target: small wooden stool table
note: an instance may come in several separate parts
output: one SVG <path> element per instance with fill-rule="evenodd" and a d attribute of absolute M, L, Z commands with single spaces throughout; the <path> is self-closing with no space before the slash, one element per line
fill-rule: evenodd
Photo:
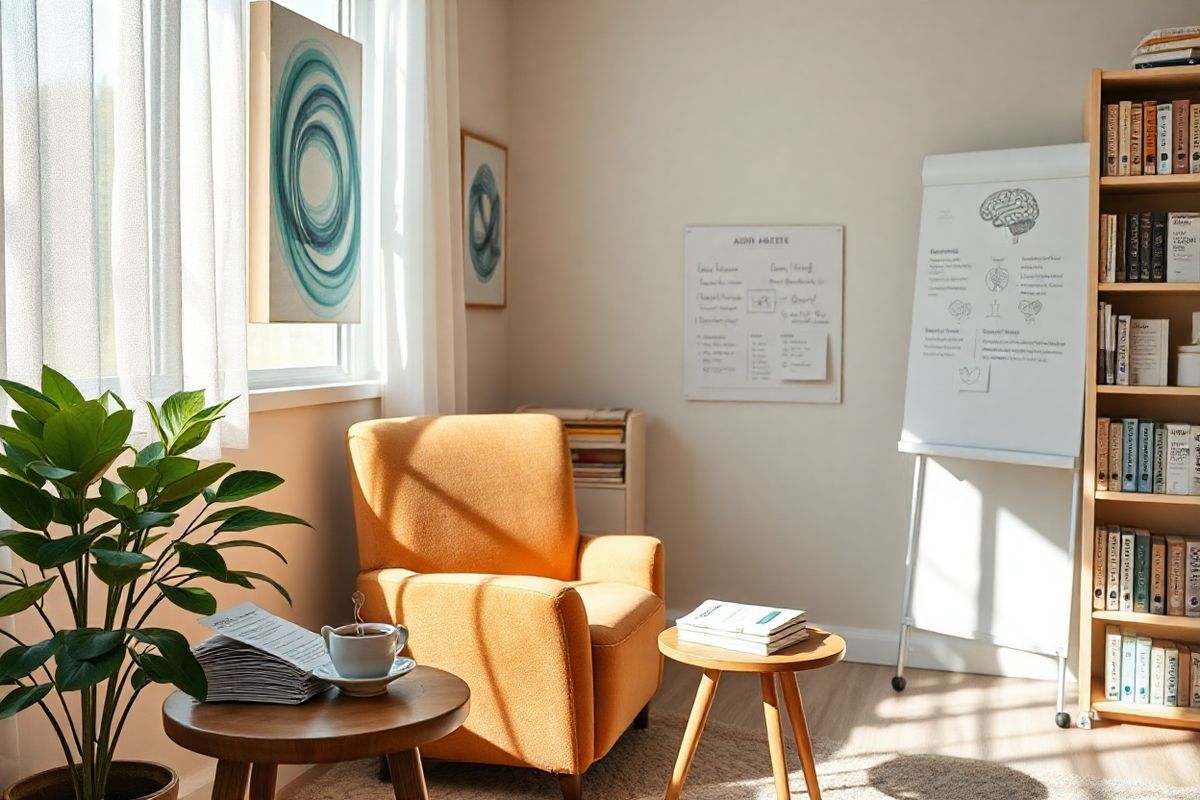
<path fill-rule="evenodd" d="M 845 652 L 845 641 L 839 636 L 811 626 L 806 640 L 769 656 L 759 656 L 679 640 L 677 628 L 673 627 L 661 633 L 658 640 L 659 648 L 663 655 L 676 661 L 701 668 L 703 672 L 695 701 L 684 734 L 672 777 L 666 792 L 667 800 L 679 799 L 723 671 L 759 673 L 777 798 L 788 800 L 790 795 L 779 704 L 775 681 L 777 675 L 801 761 L 809 796 L 814 800 L 821 797 L 809 733 L 794 673 L 828 666 L 841 660 Z"/>
<path fill-rule="evenodd" d="M 451 673 L 421 665 L 391 684 L 386 694 L 368 698 L 346 697 L 333 688 L 301 705 L 226 703 L 201 703 L 177 690 L 163 704 L 163 723 L 168 737 L 183 748 L 219 759 L 213 791 L 213 800 L 243 800 L 249 782 L 250 800 L 270 800 L 274 797 L 277 765 L 330 763 L 382 756 L 387 757 L 396 800 L 424 800 L 428 798 L 418 747 L 441 738 L 456 730 L 468 716 L 470 691 L 466 683 Z"/>

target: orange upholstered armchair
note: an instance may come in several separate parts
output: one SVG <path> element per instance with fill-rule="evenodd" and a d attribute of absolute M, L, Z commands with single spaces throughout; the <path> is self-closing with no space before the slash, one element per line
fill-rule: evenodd
<path fill-rule="evenodd" d="M 410 654 L 419 662 L 453 671 L 471 686 L 473 707 L 463 728 L 424 750 L 428 755 L 449 760 L 534 767 L 559 774 L 565 797 L 579 798 L 582 774 L 607 752 L 631 723 L 649 721 L 645 711 L 662 678 L 656 638 L 665 625 L 663 551 L 658 539 L 638 535 L 580 536 L 577 525 L 570 457 L 560 420 L 546 415 L 514 414 L 410 418 L 362 422 L 349 429 L 348 442 L 361 569 L 357 584 L 366 596 L 364 618 L 395 620 L 410 628 Z"/>

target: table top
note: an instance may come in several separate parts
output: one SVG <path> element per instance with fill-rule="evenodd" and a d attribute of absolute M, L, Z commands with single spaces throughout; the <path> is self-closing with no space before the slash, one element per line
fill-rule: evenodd
<path fill-rule="evenodd" d="M 465 681 L 447 672 L 426 666 L 417 666 L 412 672 L 390 684 L 387 694 L 368 698 L 347 697 L 334 687 L 301 705 L 238 703 L 201 703 L 176 690 L 163 703 L 163 724 L 169 739 L 189 750 L 220 759 L 249 763 L 295 764 L 338 762 L 402 752 L 442 738 L 457 729 L 468 716 L 470 691 Z"/>
<path fill-rule="evenodd" d="M 677 627 L 671 627 L 660 634 L 658 640 L 659 649 L 666 656 L 676 661 L 706 669 L 734 672 L 794 672 L 821 668 L 840 661 L 845 655 L 845 642 L 840 636 L 816 627 L 808 626 L 808 639 L 773 654 L 765 656 L 739 652 L 702 644 L 679 641 Z"/>

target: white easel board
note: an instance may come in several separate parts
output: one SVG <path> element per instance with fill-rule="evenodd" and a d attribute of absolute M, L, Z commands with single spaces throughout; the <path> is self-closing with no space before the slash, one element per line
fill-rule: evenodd
<path fill-rule="evenodd" d="M 692 226 L 685 228 L 684 393 L 688 400 L 803 402 L 836 403 L 841 402 L 843 226 Z"/>
<path fill-rule="evenodd" d="M 1088 182 L 1089 146 L 1082 144 L 926 157 L 923 172 L 924 189 L 901 450 L 921 451 L 904 445 L 933 445 L 1075 459 L 1080 452 L 1085 356 L 1090 352 L 1086 326 Z M 1034 463 L 1025 458 L 984 455 L 984 459 Z"/>

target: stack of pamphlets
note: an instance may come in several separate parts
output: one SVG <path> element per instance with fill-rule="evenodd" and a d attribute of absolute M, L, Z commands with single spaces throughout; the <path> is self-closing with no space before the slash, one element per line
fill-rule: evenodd
<path fill-rule="evenodd" d="M 1184 26 L 1153 30 L 1142 39 L 1131 55 L 1131 65 L 1135 68 L 1143 68 L 1200 64 L 1200 26 Z"/>
<path fill-rule="evenodd" d="M 205 673 L 208 683 L 208 701 L 236 701 L 295 705 L 302 703 L 329 688 L 329 684 L 314 677 L 311 670 L 330 662 L 321 636 L 261 609 L 251 603 L 244 603 L 230 609 L 198 620 L 219 634 L 198 644 L 193 650 Z"/>
<path fill-rule="evenodd" d="M 676 621 L 679 641 L 696 643 L 758 655 L 768 655 L 805 640 L 808 636 L 805 611 L 741 604 L 715 600 L 707 600 L 692 612 Z"/>

